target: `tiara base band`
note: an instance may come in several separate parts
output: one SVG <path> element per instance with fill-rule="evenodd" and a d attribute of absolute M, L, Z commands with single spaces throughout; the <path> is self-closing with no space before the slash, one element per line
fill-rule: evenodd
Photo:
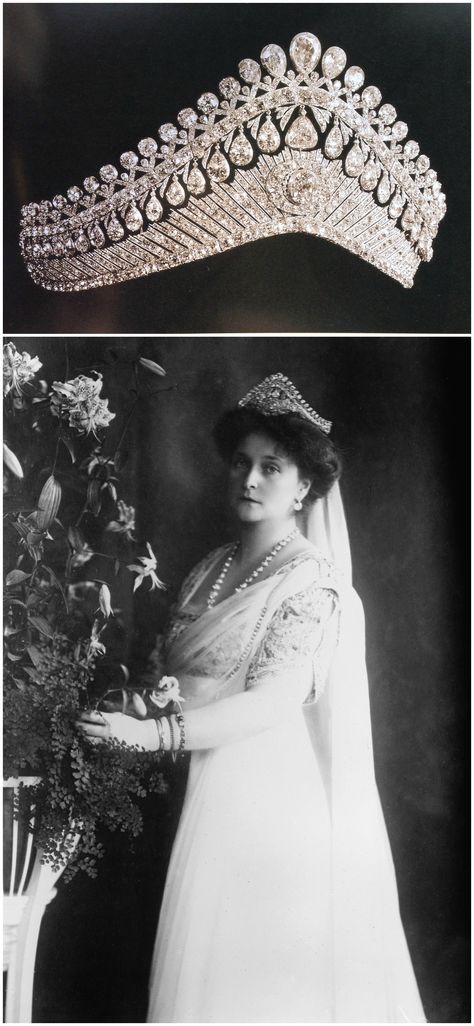
<path fill-rule="evenodd" d="M 399 229 L 386 208 L 374 206 L 371 195 L 364 191 L 356 178 L 347 178 L 340 160 L 328 161 L 319 151 L 295 155 L 293 150 L 286 149 L 276 156 L 261 156 L 253 171 L 237 171 L 232 183 L 213 183 L 207 197 L 191 198 L 185 210 L 174 210 L 166 223 L 152 224 L 144 231 L 110 247 L 68 257 L 39 261 L 27 266 L 35 282 L 52 291 L 78 291 L 121 282 L 209 257 L 244 244 L 281 234 L 302 233 L 314 235 L 335 243 L 368 262 L 409 289 L 420 261 L 409 241 Z"/>

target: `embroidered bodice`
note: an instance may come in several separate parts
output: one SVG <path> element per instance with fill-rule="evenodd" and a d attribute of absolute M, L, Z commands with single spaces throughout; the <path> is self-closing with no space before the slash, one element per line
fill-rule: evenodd
<path fill-rule="evenodd" d="M 308 701 L 317 698 L 323 689 L 329 663 L 337 638 L 339 575 L 335 567 L 316 550 L 297 554 L 276 570 L 269 580 L 260 600 L 254 584 L 246 590 L 246 600 L 256 608 L 249 610 L 251 629 L 249 634 L 249 617 L 231 616 L 227 602 L 220 603 L 222 630 L 214 632 L 211 644 L 205 630 L 201 642 L 194 645 L 192 663 L 186 666 L 186 675 L 195 678 L 209 678 L 224 682 L 217 688 L 214 698 L 228 691 L 229 683 L 247 661 L 244 688 L 252 688 L 270 675 L 308 672 Z M 231 546 L 224 546 L 208 554 L 185 579 L 164 635 L 158 637 L 143 683 L 151 685 L 165 672 L 176 672 L 173 658 L 176 646 L 190 626 L 199 622 L 206 614 L 193 603 L 193 596 L 202 581 L 208 574 L 212 582 L 211 567 L 224 559 Z M 308 566 L 308 560 L 312 563 L 308 583 L 283 599 L 269 617 L 266 593 L 272 590 L 299 567 Z"/>

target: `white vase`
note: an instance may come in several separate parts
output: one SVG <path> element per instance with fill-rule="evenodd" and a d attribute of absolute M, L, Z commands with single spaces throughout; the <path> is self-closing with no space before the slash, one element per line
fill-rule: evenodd
<path fill-rule="evenodd" d="M 4 969 L 7 973 L 5 1021 L 9 1023 L 32 1023 L 33 980 L 39 932 L 45 908 L 56 894 L 56 883 L 67 865 L 67 860 L 58 869 L 42 863 L 40 850 L 36 848 L 34 836 L 35 824 L 35 808 L 29 798 L 28 789 L 40 781 L 38 777 L 26 776 L 3 780 L 4 828 L 4 841 L 10 844 L 10 852 L 5 852 L 4 859 L 8 880 L 4 882 Z M 13 807 L 19 801 L 19 817 L 13 816 Z M 73 842 L 76 846 L 80 834 L 73 833 Z"/>

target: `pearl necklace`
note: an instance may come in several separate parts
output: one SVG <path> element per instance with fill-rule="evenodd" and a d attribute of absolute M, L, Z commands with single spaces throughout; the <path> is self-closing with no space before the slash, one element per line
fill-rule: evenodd
<path fill-rule="evenodd" d="M 238 593 L 247 588 L 266 568 L 271 562 L 279 551 L 288 545 L 300 533 L 296 526 L 286 537 L 277 542 L 270 552 L 265 557 L 257 568 L 239 585 L 234 588 L 234 593 Z M 216 602 L 218 596 L 228 572 L 240 546 L 240 543 L 236 543 L 232 548 L 215 583 L 211 589 L 207 602 L 207 608 L 212 609 Z"/>

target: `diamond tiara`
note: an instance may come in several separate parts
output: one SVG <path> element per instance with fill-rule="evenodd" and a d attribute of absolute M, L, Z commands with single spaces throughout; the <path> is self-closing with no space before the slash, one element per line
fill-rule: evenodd
<path fill-rule="evenodd" d="M 293 38 L 289 48 L 292 70 L 283 49 L 274 43 L 263 47 L 260 64 L 250 58 L 239 62 L 240 83 L 235 77 L 224 78 L 219 85 L 220 97 L 209 91 L 200 96 L 194 109 L 185 107 L 177 116 L 178 126 L 168 123 L 159 127 L 159 140 L 147 137 L 120 157 L 120 168 L 110 164 L 52 200 L 23 206 L 20 245 L 28 269 L 35 282 L 51 290 L 75 291 L 123 281 L 216 254 L 256 239 L 292 232 L 306 232 L 334 241 L 409 288 L 421 260 L 430 261 L 438 225 L 446 211 L 445 197 L 429 159 L 408 136 L 408 128 L 375 86 L 364 86 L 365 74 L 359 66 L 346 67 L 346 53 L 335 45 L 323 52 L 317 36 L 304 31 Z"/>
<path fill-rule="evenodd" d="M 288 378 L 281 373 L 276 373 L 267 377 L 254 387 L 238 402 L 239 407 L 249 406 L 258 410 L 265 415 L 279 415 L 289 413 L 294 413 L 310 421 L 326 434 L 331 432 L 332 422 L 325 420 L 311 408 Z"/>

